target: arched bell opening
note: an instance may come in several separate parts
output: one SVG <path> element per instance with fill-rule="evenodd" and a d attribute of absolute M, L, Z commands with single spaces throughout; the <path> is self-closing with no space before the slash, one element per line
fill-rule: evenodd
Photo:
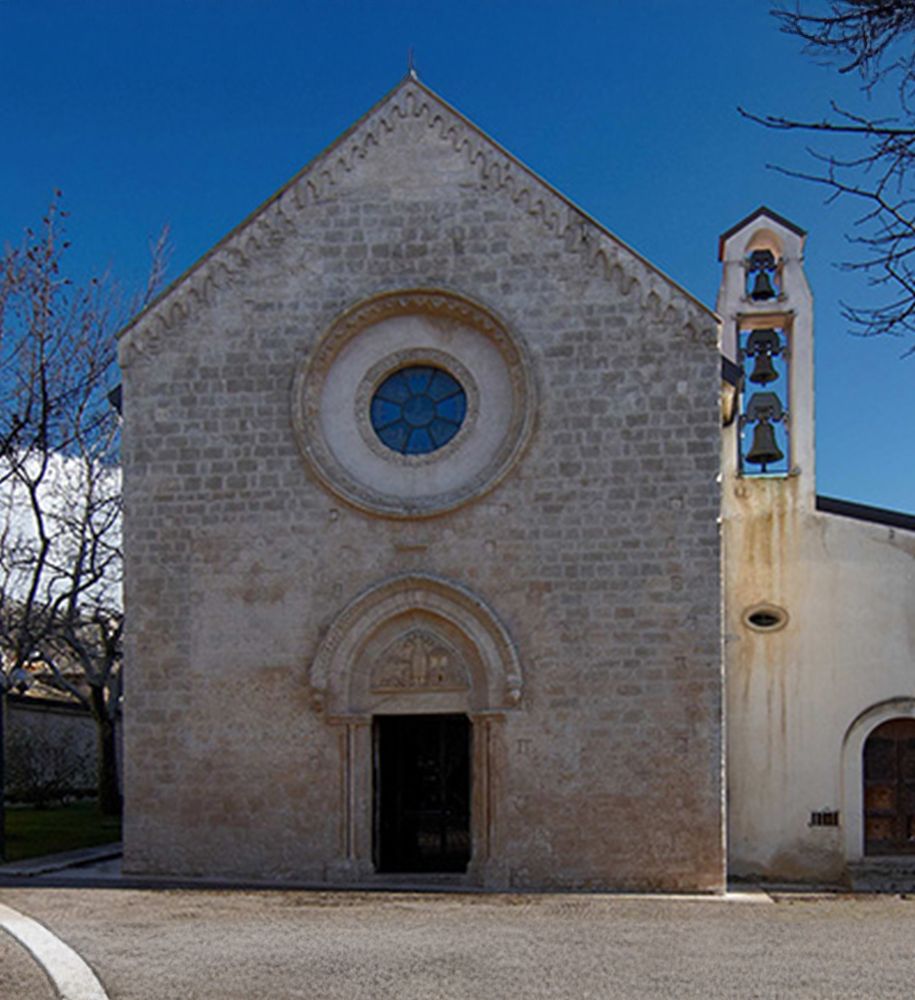
<path fill-rule="evenodd" d="M 782 272 L 783 254 L 782 243 L 777 234 L 768 229 L 761 229 L 756 231 L 746 247 L 744 261 L 746 277 L 745 294 L 749 301 L 758 304 L 764 304 L 778 299 L 782 293 Z"/>
<path fill-rule="evenodd" d="M 790 428 L 790 363 L 791 349 L 788 316 L 771 315 L 743 317 L 738 332 L 738 364 L 742 375 L 741 379 L 738 454 L 740 474 L 744 476 L 787 475 L 791 467 Z"/>

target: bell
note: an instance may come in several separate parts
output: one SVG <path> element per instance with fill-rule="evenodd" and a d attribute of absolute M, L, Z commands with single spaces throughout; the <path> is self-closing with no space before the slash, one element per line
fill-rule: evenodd
<path fill-rule="evenodd" d="M 774 268 L 776 264 L 776 259 L 772 251 L 768 249 L 758 249 L 751 252 L 748 259 L 748 263 L 750 270 L 769 270 Z"/>
<path fill-rule="evenodd" d="M 777 264 L 775 256 L 770 249 L 760 249 L 752 251 L 747 261 L 748 276 L 752 275 L 754 279 L 752 291 L 748 294 L 752 301 L 764 301 L 775 297 L 776 293 L 773 287 L 770 275 L 776 268 Z"/>
<path fill-rule="evenodd" d="M 755 275 L 754 286 L 749 298 L 755 301 L 761 301 L 770 299 L 775 297 L 775 293 L 768 272 L 764 270 L 758 270 Z"/>
<path fill-rule="evenodd" d="M 760 352 L 756 357 L 753 371 L 749 376 L 750 381 L 759 384 L 767 384 L 780 378 L 773 365 L 770 353 Z"/>
<path fill-rule="evenodd" d="M 745 417 L 748 422 L 754 423 L 764 421 L 781 420 L 784 416 L 784 410 L 777 394 L 770 392 L 759 392 L 752 395 L 746 407 Z"/>
<path fill-rule="evenodd" d="M 755 464 L 762 466 L 764 472 L 767 465 L 782 460 L 784 456 L 777 444 L 773 427 L 766 421 L 761 421 L 755 426 L 752 446 L 746 454 L 746 461 Z"/>

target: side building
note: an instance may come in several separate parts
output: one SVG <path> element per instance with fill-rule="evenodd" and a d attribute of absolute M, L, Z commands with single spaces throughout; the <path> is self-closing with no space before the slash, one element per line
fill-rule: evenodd
<path fill-rule="evenodd" d="M 725 269 L 717 306 L 722 319 L 722 348 L 742 391 L 728 391 L 722 453 L 727 685 L 728 855 L 731 875 L 795 881 L 852 882 L 863 887 L 915 881 L 915 517 L 817 495 L 815 470 L 813 304 L 803 269 L 804 231 L 762 208 L 721 237 L 720 255 Z"/>

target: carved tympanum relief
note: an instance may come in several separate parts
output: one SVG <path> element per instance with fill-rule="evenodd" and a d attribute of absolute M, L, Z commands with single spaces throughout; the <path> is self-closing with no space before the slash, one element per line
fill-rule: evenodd
<path fill-rule="evenodd" d="M 414 630 L 399 637 L 385 649 L 372 666 L 371 689 L 374 693 L 413 691 L 466 691 L 469 687 L 467 669 L 459 654 L 439 637 L 422 630 Z"/>
<path fill-rule="evenodd" d="M 404 640 L 417 633 L 433 639 L 432 649 L 441 648 L 448 653 L 446 677 L 460 677 L 458 688 L 423 688 L 427 694 L 450 695 L 452 704 L 442 708 L 443 698 L 436 703 L 438 711 L 494 712 L 516 707 L 521 703 L 524 680 L 517 647 L 501 621 L 480 595 L 447 580 L 427 574 L 403 574 L 382 581 L 353 599 L 332 622 L 311 663 L 309 682 L 314 705 L 329 720 L 353 714 L 361 718 L 379 709 L 372 689 L 385 677 L 402 669 L 407 656 L 403 649 Z M 398 680 L 396 688 L 383 692 L 385 699 L 395 694 L 410 697 L 411 689 Z M 399 667 L 386 667 L 393 660 L 401 661 Z"/>

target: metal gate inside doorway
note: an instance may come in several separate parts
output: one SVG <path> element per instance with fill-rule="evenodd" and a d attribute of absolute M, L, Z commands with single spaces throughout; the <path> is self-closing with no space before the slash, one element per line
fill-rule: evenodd
<path fill-rule="evenodd" d="M 382 872 L 465 872 L 471 855 L 470 812 L 471 723 L 464 715 L 410 715 L 406 716 L 377 716 L 374 721 L 375 772 L 374 777 L 375 837 L 374 849 L 376 870 Z"/>

